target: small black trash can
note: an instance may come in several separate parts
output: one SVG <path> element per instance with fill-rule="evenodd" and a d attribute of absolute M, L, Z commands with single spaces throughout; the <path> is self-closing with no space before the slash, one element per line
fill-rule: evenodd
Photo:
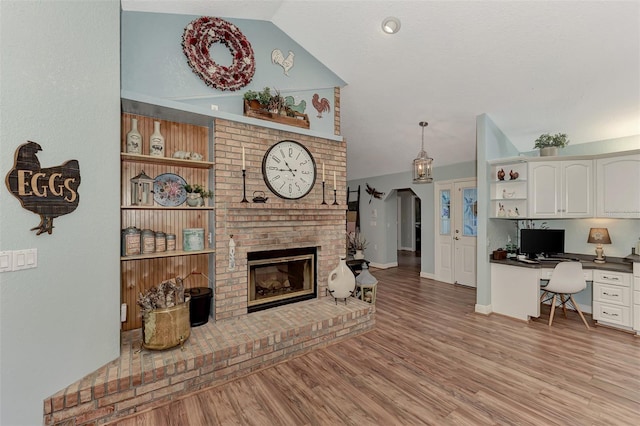
<path fill-rule="evenodd" d="M 186 289 L 185 292 L 191 296 L 190 305 L 190 323 L 193 328 L 207 323 L 208 321 L 211 306 L 212 294 L 212 289 L 205 287 L 194 288 Z"/>

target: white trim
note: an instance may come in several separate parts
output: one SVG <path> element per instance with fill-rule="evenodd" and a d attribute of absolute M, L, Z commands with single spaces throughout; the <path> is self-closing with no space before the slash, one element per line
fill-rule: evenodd
<path fill-rule="evenodd" d="M 403 251 L 415 252 L 415 248 L 409 247 L 399 247 L 398 250 Z"/>
<path fill-rule="evenodd" d="M 476 304 L 475 307 L 475 312 L 481 314 L 488 315 L 492 313 L 493 312 L 491 304 L 487 305 L 482 305 Z"/>
<path fill-rule="evenodd" d="M 420 277 L 429 279 L 436 280 L 434 274 L 423 272 L 421 270 L 420 275 Z"/>
<path fill-rule="evenodd" d="M 382 264 L 371 262 L 369 266 L 372 267 L 379 269 L 386 269 L 399 266 L 397 262 L 393 262 L 385 264 Z"/>

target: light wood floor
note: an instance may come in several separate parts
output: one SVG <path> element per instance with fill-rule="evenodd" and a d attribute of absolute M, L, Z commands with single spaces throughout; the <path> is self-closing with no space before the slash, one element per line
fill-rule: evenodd
<path fill-rule="evenodd" d="M 221 386 L 194 394 L 165 406 L 118 421 L 119 426 L 198 425 L 448 425 L 640 425 L 640 337 L 598 326 L 587 331 L 576 313 L 570 311 L 566 320 L 561 313 L 550 329 L 547 325 L 548 307 L 540 319 L 527 323 L 495 315 L 485 316 L 474 313 L 475 290 L 420 278 L 416 266 L 371 271 L 378 279 L 376 326 L 374 331 L 327 347 Z"/>

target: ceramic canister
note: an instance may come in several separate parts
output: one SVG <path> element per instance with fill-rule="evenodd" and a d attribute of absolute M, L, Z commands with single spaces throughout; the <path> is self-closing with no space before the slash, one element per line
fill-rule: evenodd
<path fill-rule="evenodd" d="M 121 255 L 126 256 L 137 255 L 141 253 L 141 247 L 140 230 L 134 227 L 128 227 L 122 231 L 122 250 Z"/>
<path fill-rule="evenodd" d="M 162 252 L 166 251 L 166 234 L 160 231 L 155 233 L 155 251 L 158 252 Z"/>
<path fill-rule="evenodd" d="M 167 251 L 175 251 L 176 249 L 176 235 L 174 234 L 167 234 L 166 237 L 166 247 Z"/>
<path fill-rule="evenodd" d="M 141 232 L 141 239 L 142 253 L 144 254 L 155 253 L 155 234 L 151 229 L 146 229 Z"/>
<path fill-rule="evenodd" d="M 183 230 L 183 251 L 198 251 L 204 249 L 204 228 L 187 228 Z"/>

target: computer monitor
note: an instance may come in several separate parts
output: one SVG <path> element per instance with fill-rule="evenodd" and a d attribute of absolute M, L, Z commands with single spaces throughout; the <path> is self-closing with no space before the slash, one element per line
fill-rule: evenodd
<path fill-rule="evenodd" d="M 520 253 L 525 254 L 532 260 L 540 256 L 548 257 L 564 253 L 565 229 L 522 229 L 520 232 Z"/>

